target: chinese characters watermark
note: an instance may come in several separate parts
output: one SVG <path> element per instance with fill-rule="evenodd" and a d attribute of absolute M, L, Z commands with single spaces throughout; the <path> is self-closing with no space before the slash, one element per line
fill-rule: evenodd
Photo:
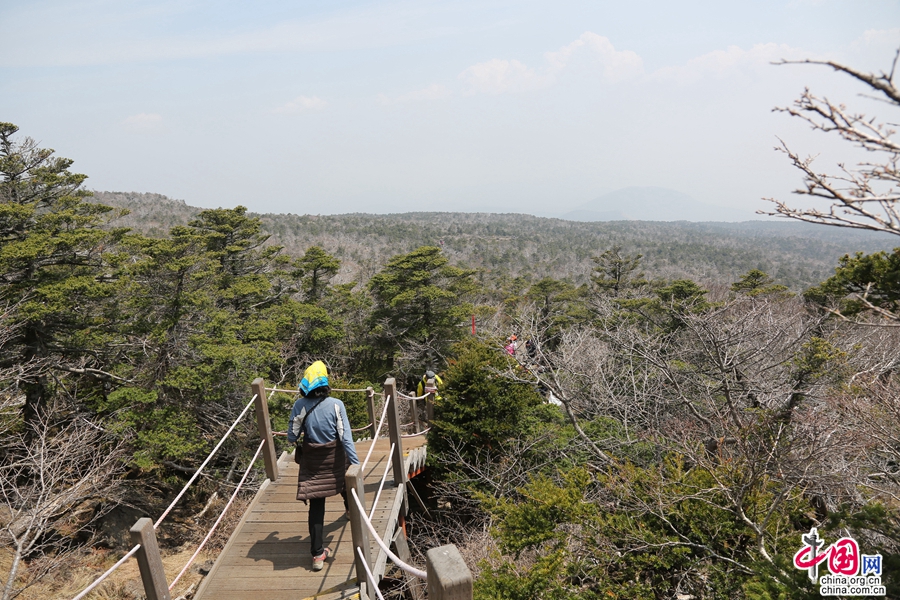
<path fill-rule="evenodd" d="M 886 596 L 885 587 L 881 584 L 882 566 L 882 558 L 881 554 L 869 555 L 861 555 L 856 541 L 850 537 L 843 537 L 823 549 L 824 540 L 818 536 L 817 528 L 813 527 L 808 534 L 801 536 L 801 547 L 794 556 L 793 563 L 797 569 L 806 570 L 811 581 L 820 585 L 820 595 L 825 596 Z M 826 563 L 830 574 L 819 577 L 819 567 L 820 563 Z"/>

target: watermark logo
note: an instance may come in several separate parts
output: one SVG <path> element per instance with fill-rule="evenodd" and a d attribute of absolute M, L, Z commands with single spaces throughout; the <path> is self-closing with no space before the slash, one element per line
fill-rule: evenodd
<path fill-rule="evenodd" d="M 813 527 L 809 533 L 801 536 L 802 546 L 794 556 L 793 563 L 797 569 L 806 570 L 811 581 L 820 585 L 820 595 L 825 596 L 886 596 L 885 587 L 881 584 L 882 564 L 881 554 L 869 555 L 861 555 L 856 541 L 850 537 L 844 537 L 823 548 L 826 541 L 818 536 L 817 528 Z M 819 567 L 823 562 L 830 573 L 819 577 Z"/>

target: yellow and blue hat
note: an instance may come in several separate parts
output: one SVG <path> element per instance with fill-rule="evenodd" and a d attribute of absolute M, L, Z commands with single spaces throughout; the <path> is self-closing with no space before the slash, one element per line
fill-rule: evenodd
<path fill-rule="evenodd" d="M 326 365 L 321 361 L 316 361 L 307 368 L 301 381 L 299 387 L 304 396 L 308 395 L 311 391 L 320 387 L 329 385 L 328 375 Z"/>

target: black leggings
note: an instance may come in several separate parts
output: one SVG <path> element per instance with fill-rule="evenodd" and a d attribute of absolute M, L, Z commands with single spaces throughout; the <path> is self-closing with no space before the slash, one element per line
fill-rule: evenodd
<path fill-rule="evenodd" d="M 324 550 L 324 532 L 325 498 L 315 498 L 308 501 L 309 505 L 308 521 L 309 531 L 311 542 L 311 552 L 314 557 L 320 555 Z M 344 502 L 345 511 L 348 507 L 346 489 L 340 493 Z"/>

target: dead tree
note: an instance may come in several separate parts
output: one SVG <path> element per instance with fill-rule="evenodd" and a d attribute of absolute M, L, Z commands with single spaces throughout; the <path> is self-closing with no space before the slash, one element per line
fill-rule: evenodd
<path fill-rule="evenodd" d="M 78 417 L 63 425 L 52 422 L 45 414 L 34 425 L 30 436 L 23 432 L 7 432 L 2 440 L 6 453 L 0 466 L 0 543 L 9 547 L 12 554 L 11 565 L 4 578 L 0 600 L 11 600 L 61 564 L 74 546 L 71 542 L 102 514 L 104 506 L 114 505 L 122 491 L 118 480 L 124 466 L 122 446 L 99 427 Z"/>
<path fill-rule="evenodd" d="M 796 208 L 781 200 L 767 199 L 775 204 L 775 211 L 761 214 L 778 215 L 811 223 L 883 232 L 900 236 L 900 212 L 897 204 L 900 199 L 900 143 L 894 138 L 896 131 L 890 122 L 882 123 L 877 118 L 851 111 L 847 106 L 815 95 L 807 88 L 793 106 L 774 109 L 806 121 L 813 130 L 835 134 L 874 157 L 852 167 L 840 162 L 832 175 L 814 169 L 814 157 L 802 157 L 793 151 L 782 141 L 777 150 L 784 152 L 803 175 L 805 185 L 794 193 L 815 198 L 818 205 L 810 208 Z M 889 72 L 877 74 L 863 72 L 837 62 L 808 60 L 799 63 L 827 66 L 866 85 L 876 98 L 894 109 L 900 107 L 900 91 L 894 82 L 900 50 L 897 51 Z M 783 61 L 777 64 L 797 64 L 798 61 Z"/>

